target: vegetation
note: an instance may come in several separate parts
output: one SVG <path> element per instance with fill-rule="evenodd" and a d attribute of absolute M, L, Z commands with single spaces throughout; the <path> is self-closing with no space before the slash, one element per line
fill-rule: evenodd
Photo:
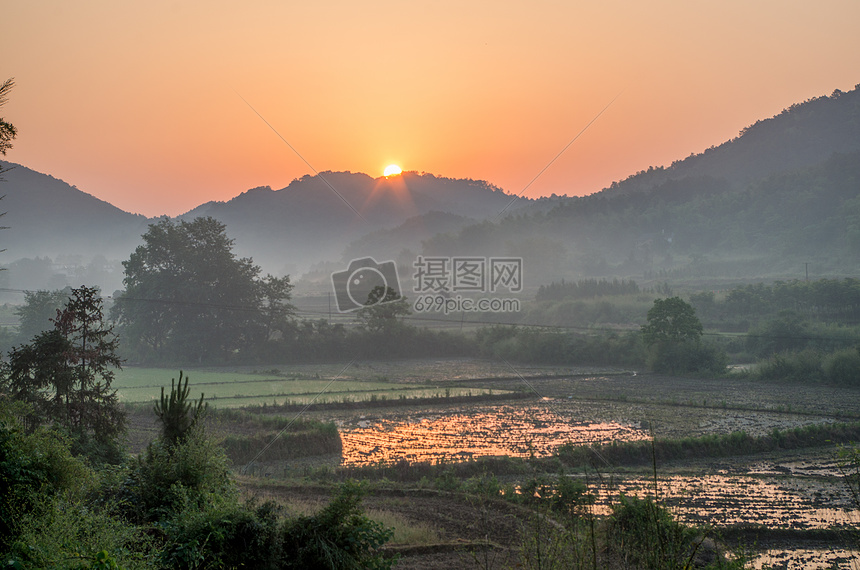
<path fill-rule="evenodd" d="M 34 337 L 52 326 L 52 320 L 56 318 L 57 312 L 63 308 L 69 297 L 71 289 L 48 291 L 46 290 L 24 291 L 24 303 L 15 309 L 15 313 L 19 320 L 17 335 L 19 342 L 27 342 Z"/>
<path fill-rule="evenodd" d="M 807 447 L 817 447 L 838 443 L 848 443 L 860 439 L 860 423 L 814 425 L 786 430 L 774 430 L 767 436 L 753 437 L 745 432 L 678 439 L 662 439 L 651 442 L 625 442 L 591 446 L 564 445 L 558 449 L 558 457 L 569 467 L 592 465 L 597 457 L 614 465 L 648 465 L 655 459 L 660 462 L 710 457 L 725 457 L 789 449 L 799 449 Z"/>
<path fill-rule="evenodd" d="M 14 348 L 9 355 L 7 370 L 3 375 L 3 387 L 14 399 L 31 404 L 31 410 L 24 425 L 31 431 L 44 424 L 56 425 L 72 438 L 75 454 L 87 454 L 93 460 L 117 462 L 120 454 L 118 440 L 125 430 L 124 414 L 118 402 L 116 391 L 111 388 L 115 369 L 120 367 L 120 359 L 116 352 L 118 343 L 111 326 L 105 325 L 101 299 L 97 289 L 82 287 L 73 290 L 64 308 L 55 315 L 54 329 L 38 334 L 30 344 Z"/>
<path fill-rule="evenodd" d="M 171 379 L 171 390 L 169 396 L 165 396 L 164 387 L 161 388 L 160 400 L 154 405 L 154 411 L 162 426 L 162 438 L 170 446 L 175 445 L 187 437 L 205 414 L 204 395 L 203 393 L 196 405 L 188 401 L 190 390 L 188 385 L 189 379 L 185 377 L 185 383 L 183 387 L 183 372 L 180 370 L 178 385 L 175 385 L 175 379 Z"/>
<path fill-rule="evenodd" d="M 259 277 L 260 269 L 247 258 L 237 259 L 232 251 L 233 241 L 226 236 L 224 225 L 212 218 L 198 218 L 192 221 L 172 222 L 166 219 L 151 225 L 143 238 L 144 242 L 124 263 L 126 289 L 116 300 L 112 313 L 129 345 L 142 358 L 181 359 L 203 361 L 219 360 L 233 354 L 246 355 L 265 348 L 271 339 L 291 334 L 293 306 L 289 304 L 291 285 L 288 277 Z"/>
<path fill-rule="evenodd" d="M 7 151 L 12 147 L 12 141 L 17 135 L 17 129 L 10 123 L 0 116 L 0 154 L 5 156 Z M 13 79 L 6 79 L 0 86 L 0 109 L 7 102 L 9 93 L 15 84 Z"/>
<path fill-rule="evenodd" d="M 573 282 L 566 282 L 562 280 L 558 283 L 554 282 L 547 286 L 541 286 L 536 295 L 537 302 L 548 301 L 557 301 L 565 299 L 577 299 L 624 295 L 633 295 L 638 294 L 640 290 L 636 282 L 632 280 L 623 280 L 614 279 L 610 282 L 606 279 L 586 279 Z"/>
<path fill-rule="evenodd" d="M 97 473 L 72 456 L 67 442 L 54 431 L 41 428 L 29 435 L 18 426 L 16 418 L 24 409 L 4 398 L 0 402 L 0 485 L 3 491 L 0 503 L 0 554 L 9 568 L 233 568 L 391 568 L 397 558 L 383 558 L 378 548 L 391 537 L 391 532 L 363 515 L 360 486 L 346 483 L 328 506 L 312 516 L 284 517 L 282 508 L 272 503 L 240 503 L 224 452 L 205 432 L 199 422 L 171 443 L 163 435 L 152 442 L 141 456 L 118 467 L 101 467 Z M 166 400 L 181 407 L 184 398 L 175 385 Z"/>

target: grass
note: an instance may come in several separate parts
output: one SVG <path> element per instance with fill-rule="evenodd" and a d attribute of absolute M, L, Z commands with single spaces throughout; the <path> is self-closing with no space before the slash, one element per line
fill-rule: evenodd
<path fill-rule="evenodd" d="M 193 371 L 188 375 L 192 398 L 204 393 L 204 399 L 219 407 L 230 407 L 292 404 L 303 405 L 313 401 L 317 403 L 338 403 L 443 397 L 479 396 L 492 393 L 492 389 L 430 386 L 370 380 L 313 378 L 277 375 L 273 373 Z M 129 367 L 117 372 L 113 386 L 117 389 L 121 400 L 127 403 L 142 403 L 155 401 L 159 398 L 162 387 L 170 385 L 168 380 L 178 378 L 178 372 L 172 369 L 142 368 Z"/>
<path fill-rule="evenodd" d="M 381 523 L 387 528 L 393 529 L 394 533 L 392 539 L 386 544 L 395 545 L 422 545 L 437 544 L 442 540 L 435 528 L 429 524 L 413 521 L 395 512 L 377 509 L 368 509 L 365 514 L 372 520 Z"/>
<path fill-rule="evenodd" d="M 817 424 L 786 430 L 774 430 L 767 436 L 753 437 L 742 431 L 724 435 L 710 435 L 677 439 L 659 439 L 654 442 L 624 442 L 589 446 L 566 444 L 558 448 L 558 457 L 568 466 L 590 465 L 596 458 L 614 465 L 641 465 L 650 463 L 656 457 L 657 461 L 688 460 L 709 457 L 725 457 L 763 453 L 772 451 L 824 446 L 860 440 L 860 423 L 835 423 L 831 424 Z"/>

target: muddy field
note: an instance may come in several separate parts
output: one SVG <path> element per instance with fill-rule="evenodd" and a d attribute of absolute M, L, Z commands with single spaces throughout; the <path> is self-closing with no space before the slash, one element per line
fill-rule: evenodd
<path fill-rule="evenodd" d="M 369 402 L 359 408 L 306 411 L 305 417 L 336 422 L 344 446 L 342 455 L 316 458 L 312 465 L 349 466 L 406 461 L 451 462 L 486 456 L 538 457 L 550 455 L 558 445 L 661 438 L 670 439 L 744 431 L 755 437 L 806 425 L 847 421 L 860 416 L 860 391 L 813 386 L 762 384 L 740 379 L 687 379 L 638 374 L 625 370 L 522 367 L 479 361 L 429 361 L 361 364 L 345 375 L 358 380 L 492 390 L 525 391 L 531 395 L 525 399 L 503 402 L 428 403 L 379 406 Z M 857 552 L 854 530 L 860 525 L 860 513 L 850 499 L 836 463 L 836 446 L 754 456 L 657 465 L 656 495 L 684 522 L 710 525 L 732 545 L 762 554 L 754 564 L 772 564 L 774 568 L 850 567 Z M 505 567 L 517 558 L 512 546 L 523 529 L 515 507 L 501 500 L 500 506 L 471 506 L 467 497 L 408 487 L 374 491 L 367 499 L 368 507 L 392 510 L 405 519 L 430 523 L 438 543 L 391 546 L 403 554 L 401 568 L 480 567 L 475 554 L 494 560 L 490 567 Z M 618 494 L 655 495 L 653 470 L 600 465 L 599 472 L 567 474 L 586 479 L 598 499 L 594 512 L 604 514 Z M 268 491 L 286 501 L 316 497 L 321 502 L 328 491 L 277 483 L 279 467 L 259 471 L 272 477 Z M 299 373 L 325 378 L 342 370 L 334 365 L 328 369 L 308 367 Z M 141 440 L 152 434 L 152 426 L 140 419 Z M 493 546 L 463 549 L 482 537 Z"/>

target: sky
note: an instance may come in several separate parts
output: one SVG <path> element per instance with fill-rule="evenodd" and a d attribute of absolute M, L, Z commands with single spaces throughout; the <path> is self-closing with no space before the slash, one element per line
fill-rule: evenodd
<path fill-rule="evenodd" d="M 635 1 L 571 2 L 386 1 L 342 2 L 230 1 L 64 2 L 0 0 L 4 24 L 0 37 L 0 80 L 12 77 L 17 84 L 1 113 L 20 133 L 5 159 L 54 176 L 125 210 L 150 216 L 181 214 L 209 200 L 227 200 L 254 186 L 284 187 L 296 178 L 323 170 L 363 172 L 377 178 L 388 164 L 441 176 L 487 180 L 509 192 L 534 197 L 556 194 L 587 195 L 647 167 L 665 165 L 737 136 L 742 128 L 810 98 L 853 89 L 860 81 L 860 1 Z M 577 138 L 532 184 L 528 185 L 573 139 Z"/>

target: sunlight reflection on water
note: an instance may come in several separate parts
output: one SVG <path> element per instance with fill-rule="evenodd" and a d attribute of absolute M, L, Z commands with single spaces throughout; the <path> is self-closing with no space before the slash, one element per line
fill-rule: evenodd
<path fill-rule="evenodd" d="M 417 415 L 395 420 L 383 418 L 358 420 L 342 424 L 339 428 L 343 444 L 343 465 L 364 465 L 393 462 L 403 459 L 413 462 L 430 462 L 467 460 L 474 457 L 503 455 L 521 457 L 550 455 L 558 446 L 568 442 L 579 444 L 642 440 L 648 438 L 648 433 L 638 428 L 611 422 L 596 423 L 577 421 L 547 408 L 519 407 L 505 407 L 491 412 L 483 412 Z"/>

